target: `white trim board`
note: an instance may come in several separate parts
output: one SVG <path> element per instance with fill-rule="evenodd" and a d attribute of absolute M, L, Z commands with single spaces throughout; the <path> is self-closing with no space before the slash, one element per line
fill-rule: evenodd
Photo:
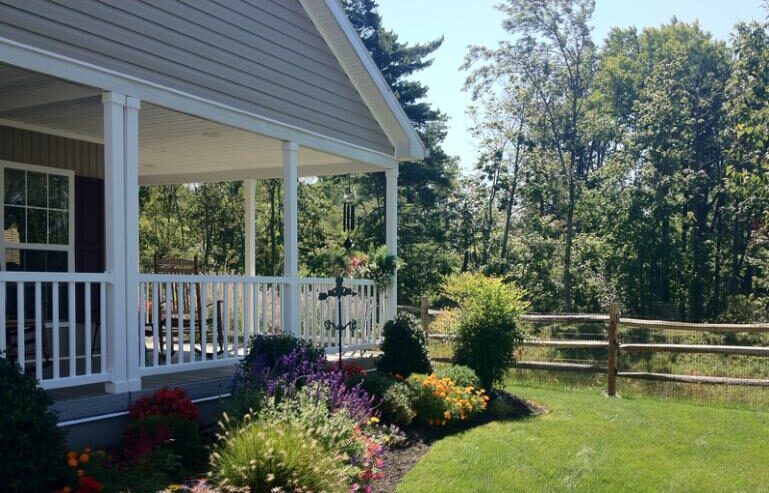
<path fill-rule="evenodd" d="M 426 155 L 426 148 L 382 74 L 371 57 L 365 46 L 347 17 L 339 0 L 299 0 L 301 4 L 321 34 L 379 124 L 395 147 L 395 156 L 400 161 L 416 161 L 424 159 Z"/>
<path fill-rule="evenodd" d="M 2 37 L 0 37 L 0 62 L 81 84 L 132 96 L 144 101 L 173 110 L 284 141 L 293 141 L 302 146 L 385 169 L 395 168 L 398 162 L 394 156 L 338 140 L 315 132 L 290 125 L 243 110 L 118 72 Z"/>

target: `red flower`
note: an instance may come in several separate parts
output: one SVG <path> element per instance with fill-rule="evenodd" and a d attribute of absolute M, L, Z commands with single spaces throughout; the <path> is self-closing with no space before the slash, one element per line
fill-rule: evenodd
<path fill-rule="evenodd" d="M 75 493 L 97 493 L 102 491 L 104 487 L 100 482 L 89 476 L 82 476 L 78 482 L 80 487 Z"/>
<path fill-rule="evenodd" d="M 146 396 L 139 399 L 130 407 L 129 411 L 132 418 L 136 419 L 140 419 L 148 416 L 157 415 L 178 417 L 191 420 L 195 420 L 198 416 L 198 408 L 187 396 L 185 391 L 180 388 L 168 389 L 170 388 L 163 388 L 156 391 L 150 396 Z"/>

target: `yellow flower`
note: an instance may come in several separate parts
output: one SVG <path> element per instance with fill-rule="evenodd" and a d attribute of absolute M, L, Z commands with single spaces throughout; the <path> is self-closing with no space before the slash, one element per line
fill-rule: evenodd
<path fill-rule="evenodd" d="M 370 416 L 369 423 L 371 424 L 375 424 L 380 422 L 380 420 L 378 417 L 374 416 L 372 416 L 371 418 Z"/>

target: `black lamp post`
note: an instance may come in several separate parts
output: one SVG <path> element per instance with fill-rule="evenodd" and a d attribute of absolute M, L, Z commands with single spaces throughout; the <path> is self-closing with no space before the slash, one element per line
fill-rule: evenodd
<path fill-rule="evenodd" d="M 337 298 L 337 321 L 336 325 L 332 320 L 326 320 L 324 323 L 326 330 L 336 330 L 338 334 L 339 368 L 342 369 L 342 333 L 348 328 L 354 332 L 357 328 L 357 320 L 349 320 L 346 324 L 342 324 L 342 298 L 348 296 L 353 296 L 358 295 L 351 289 L 343 286 L 343 277 L 336 277 L 336 286 L 324 293 L 319 293 L 319 300 L 324 301 L 330 298 Z"/>

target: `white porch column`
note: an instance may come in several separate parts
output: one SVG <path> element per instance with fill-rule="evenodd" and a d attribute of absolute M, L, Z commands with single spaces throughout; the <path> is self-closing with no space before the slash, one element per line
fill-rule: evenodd
<path fill-rule="evenodd" d="M 142 330 L 139 308 L 139 183 L 138 175 L 139 165 L 139 119 L 140 99 L 127 95 L 124 113 L 124 155 L 125 163 L 124 170 L 125 228 L 125 273 L 126 283 L 125 306 L 126 347 L 127 353 L 127 375 L 129 390 L 141 390 L 141 377 L 139 373 L 140 359 L 144 357 L 143 351 L 140 345 L 140 330 Z"/>
<path fill-rule="evenodd" d="M 128 366 L 126 302 L 126 254 L 127 236 L 126 232 L 125 169 L 126 164 L 125 129 L 126 119 L 124 109 L 127 100 L 124 95 L 112 92 L 103 93 L 104 169 L 105 203 L 105 267 L 107 272 L 111 274 L 112 280 L 106 291 L 106 326 L 101 329 L 107 331 L 107 348 L 102 348 L 102 355 L 106 354 L 108 371 L 112 372 L 110 380 L 106 385 L 106 391 L 112 393 L 120 393 L 134 390 L 135 384 L 129 380 Z"/>
<path fill-rule="evenodd" d="M 300 305 L 298 279 L 298 143 L 286 141 L 283 145 L 283 171 L 284 181 L 283 185 L 284 213 L 284 276 L 288 279 L 282 294 L 281 319 L 281 329 L 283 333 L 290 333 L 298 337 L 300 330 L 300 316 L 299 309 Z"/>
<path fill-rule="evenodd" d="M 385 238 L 387 248 L 390 254 L 397 256 L 397 220 L 398 198 L 397 182 L 398 180 L 398 168 L 397 167 L 390 169 L 385 172 L 386 178 L 385 204 Z M 385 312 L 386 320 L 391 320 L 397 315 L 397 271 L 393 274 L 390 288 L 387 297 Z"/>
<path fill-rule="evenodd" d="M 255 265 L 256 245 L 255 229 L 256 211 L 255 197 L 256 187 L 256 180 L 247 178 L 244 182 L 245 204 L 245 272 L 246 276 L 256 276 L 256 270 Z"/>
<path fill-rule="evenodd" d="M 256 187 L 256 180 L 252 179 L 247 179 L 243 182 L 245 198 L 245 252 L 244 267 L 245 275 L 251 277 L 256 275 L 255 257 L 256 253 L 256 236 L 255 231 L 256 209 L 255 197 Z M 246 321 L 246 326 L 250 334 L 254 334 L 255 325 L 254 322 L 254 299 L 255 293 L 253 285 L 248 285 L 246 289 L 246 300 L 245 307 Z"/>

